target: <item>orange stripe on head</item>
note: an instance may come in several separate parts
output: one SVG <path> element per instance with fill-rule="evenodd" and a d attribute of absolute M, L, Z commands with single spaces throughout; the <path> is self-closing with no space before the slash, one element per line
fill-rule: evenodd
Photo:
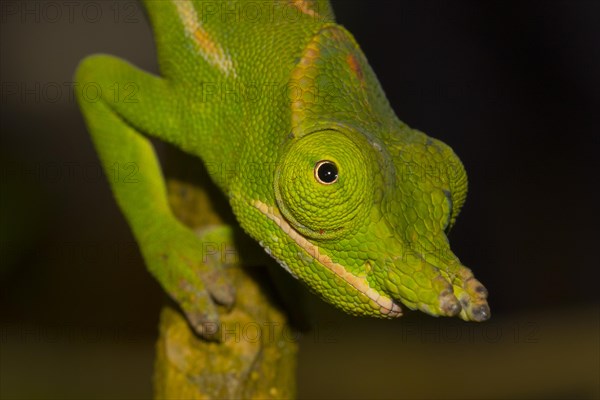
<path fill-rule="evenodd" d="M 310 7 L 313 5 L 311 1 L 303 0 L 289 0 L 291 1 L 291 5 L 303 13 L 312 17 L 317 17 L 320 15 Z"/>
<path fill-rule="evenodd" d="M 173 0 L 173 3 L 177 9 L 179 18 L 184 28 L 185 33 L 197 46 L 201 56 L 209 63 L 223 72 L 228 75 L 235 74 L 232 61 L 228 55 L 218 43 L 212 39 L 208 32 L 202 27 L 198 16 L 192 3 L 187 1 Z"/>
<path fill-rule="evenodd" d="M 346 61 L 351 70 L 352 70 L 357 78 L 362 82 L 364 78 L 362 68 L 354 54 L 350 53 L 346 56 Z"/>

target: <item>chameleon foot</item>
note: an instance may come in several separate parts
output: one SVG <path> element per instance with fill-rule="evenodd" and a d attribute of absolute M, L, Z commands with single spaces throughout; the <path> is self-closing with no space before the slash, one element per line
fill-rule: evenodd
<path fill-rule="evenodd" d="M 220 323 L 218 305 L 223 305 L 227 308 L 231 307 L 235 299 L 235 290 L 226 270 L 228 259 L 219 251 L 213 250 L 232 241 L 231 231 L 229 227 L 219 226 L 197 235 L 193 231 L 170 219 L 161 219 L 156 225 L 140 242 L 141 249 L 149 269 L 171 297 L 178 303 L 196 333 L 207 340 L 218 340 Z"/>

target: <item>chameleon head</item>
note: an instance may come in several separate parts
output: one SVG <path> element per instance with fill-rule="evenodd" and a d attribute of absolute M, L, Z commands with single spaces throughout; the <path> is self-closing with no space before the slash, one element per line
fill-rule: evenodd
<path fill-rule="evenodd" d="M 260 154 L 277 154 L 277 161 L 268 182 L 271 190 L 252 196 L 252 207 L 237 207 L 237 213 L 243 225 L 284 268 L 305 282 L 327 301 L 352 314 L 391 318 L 401 315 L 401 304 L 437 316 L 458 316 L 465 320 L 483 321 L 490 317 L 486 290 L 450 250 L 446 235 L 465 200 L 467 188 L 466 174 L 458 158 L 448 146 L 406 126 L 397 119 L 366 59 L 349 33 L 337 25 L 328 25 L 314 36 L 303 51 L 291 75 L 304 95 L 291 103 L 291 134 Z"/>
<path fill-rule="evenodd" d="M 379 143 L 361 133 L 338 124 L 330 129 L 319 130 L 289 141 L 276 166 L 274 184 L 276 208 L 257 201 L 253 204 L 275 225 L 269 243 L 262 243 L 275 258 L 295 276 L 303 280 L 326 300 L 352 314 L 389 318 L 401 315 L 400 303 L 436 316 L 459 316 L 466 320 L 482 321 L 490 317 L 485 289 L 450 251 L 445 232 L 452 224 L 466 196 L 466 176 L 460 162 L 447 145 L 417 133 L 424 141 L 391 155 L 388 149 L 395 150 L 394 143 Z"/>

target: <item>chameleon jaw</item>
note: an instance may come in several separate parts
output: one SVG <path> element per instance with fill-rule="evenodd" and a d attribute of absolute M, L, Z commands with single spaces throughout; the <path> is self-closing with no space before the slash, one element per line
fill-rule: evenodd
<path fill-rule="evenodd" d="M 355 289 L 366 296 L 378 307 L 378 311 L 383 318 L 394 318 L 402 316 L 402 310 L 399 304 L 389 297 L 380 293 L 371 287 L 366 279 L 355 275 L 351 273 L 342 265 L 333 261 L 330 257 L 325 254 L 319 252 L 319 248 L 307 240 L 290 225 L 281 214 L 272 207 L 258 200 L 253 200 L 252 205 L 264 215 L 272 221 L 290 238 L 300 247 L 310 255 L 316 259 L 319 264 L 343 280 Z"/>

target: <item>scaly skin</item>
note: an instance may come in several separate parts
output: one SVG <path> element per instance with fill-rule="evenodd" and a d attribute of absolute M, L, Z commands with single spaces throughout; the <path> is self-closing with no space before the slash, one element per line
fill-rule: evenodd
<path fill-rule="evenodd" d="M 202 159 L 215 183 L 224 191 L 242 228 L 285 268 L 328 301 L 351 314 L 390 318 L 402 315 L 400 303 L 435 316 L 458 316 L 465 320 L 481 321 L 490 317 L 486 290 L 451 251 L 446 235 L 466 199 L 467 179 L 461 162 L 448 146 L 404 125 L 394 114 L 375 76 L 351 34 L 334 21 L 327 1 L 279 1 L 257 13 L 247 11 L 260 3 L 239 1 L 218 3 L 226 8 L 214 8 L 216 2 L 149 0 L 144 1 L 154 30 L 162 76 L 152 76 L 112 56 L 92 56 L 83 61 L 76 72 L 80 88 L 92 82 L 103 88 L 99 101 L 91 101 L 83 90 L 76 94 L 104 167 L 108 170 L 118 163 L 135 162 L 139 169 L 138 183 L 111 181 L 115 196 L 131 226 L 151 272 L 181 306 L 198 332 L 202 333 L 205 322 L 217 323 L 218 317 L 214 303 L 232 304 L 236 292 L 219 272 L 222 263 L 202 256 L 203 241 L 176 221 L 167 204 L 165 187 L 156 156 L 145 134 L 158 137 Z M 115 82 L 123 88 L 133 84 L 133 103 L 113 94 Z M 224 244 L 233 240 L 224 227 Z"/>

